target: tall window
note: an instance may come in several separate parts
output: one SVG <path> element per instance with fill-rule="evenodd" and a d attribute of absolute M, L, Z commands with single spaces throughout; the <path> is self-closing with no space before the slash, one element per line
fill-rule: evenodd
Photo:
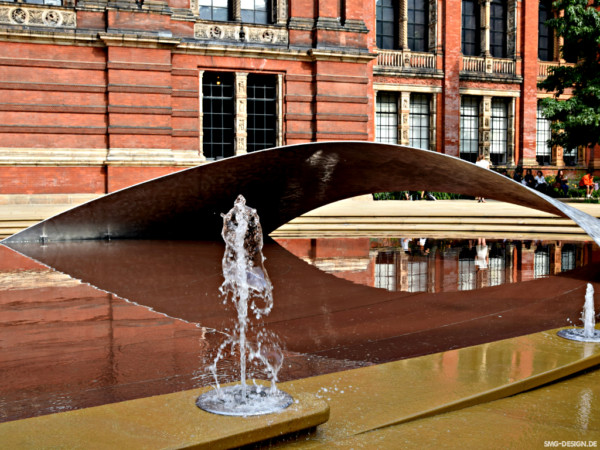
<path fill-rule="evenodd" d="M 408 0 L 407 15 L 408 15 L 407 32 L 407 43 L 410 50 L 420 52 L 426 52 L 428 49 L 428 44 L 427 40 L 428 34 L 428 0 Z"/>
<path fill-rule="evenodd" d="M 505 253 L 504 249 L 494 246 L 491 250 L 489 256 L 489 271 L 488 286 L 495 286 L 504 284 L 506 279 L 506 260 Z"/>
<path fill-rule="evenodd" d="M 228 0 L 199 0 L 199 14 L 201 19 L 216 21 L 226 21 L 229 19 L 228 10 Z"/>
<path fill-rule="evenodd" d="M 508 131 L 508 106 L 505 99 L 492 99 L 491 122 L 491 135 L 490 158 L 493 165 L 506 164 Z"/>
<path fill-rule="evenodd" d="M 413 255 L 407 263 L 407 292 L 427 292 L 427 280 L 428 260 L 427 256 L 419 255 Z"/>
<path fill-rule="evenodd" d="M 267 0 L 241 0 L 241 21 L 247 23 L 264 24 L 268 24 L 269 13 L 268 4 Z"/>
<path fill-rule="evenodd" d="M 410 146 L 423 149 L 430 149 L 430 144 L 429 136 L 430 132 L 430 114 L 429 99 L 427 95 L 423 94 L 411 94 L 410 103 L 409 125 L 410 129 Z"/>
<path fill-rule="evenodd" d="M 234 84 L 233 73 L 227 73 L 205 72 L 203 76 L 203 84 L 202 88 L 203 100 L 202 104 L 203 110 L 203 152 L 205 157 L 217 159 L 233 156 L 234 152 Z"/>
<path fill-rule="evenodd" d="M 378 142 L 396 144 L 398 143 L 398 99 L 395 93 L 380 92 L 377 94 L 376 107 L 376 141 Z"/>
<path fill-rule="evenodd" d="M 538 38 L 538 56 L 541 61 L 552 61 L 554 58 L 554 54 L 553 35 L 551 29 L 546 25 L 546 21 L 552 18 L 552 9 L 550 0 L 541 0 L 539 4 L 539 15 Z"/>
<path fill-rule="evenodd" d="M 379 49 L 393 49 L 397 47 L 398 37 L 398 30 L 397 25 L 398 21 L 397 16 L 396 9 L 394 5 L 394 0 L 376 0 L 376 44 Z"/>
<path fill-rule="evenodd" d="M 247 88 L 247 151 L 250 152 L 270 148 L 276 146 L 277 105 L 277 78 L 273 75 L 264 75 L 252 73 L 248 75 Z"/>
<path fill-rule="evenodd" d="M 550 255 L 548 246 L 539 245 L 536 249 L 534 255 L 534 278 L 544 278 L 550 275 Z"/>
<path fill-rule="evenodd" d="M 396 291 L 396 252 L 381 252 L 377 254 L 375 266 L 375 287 L 386 289 L 390 291 Z"/>
<path fill-rule="evenodd" d="M 490 4 L 490 52 L 492 56 L 499 58 L 505 58 L 507 54 L 507 15 L 506 0 L 492 0 Z"/>
<path fill-rule="evenodd" d="M 477 56 L 481 53 L 480 46 L 481 35 L 480 32 L 480 12 L 478 0 L 462 0 L 462 54 L 470 56 Z"/>
<path fill-rule="evenodd" d="M 548 142 L 551 137 L 551 129 L 550 127 L 551 121 L 545 118 L 543 114 L 543 109 L 541 103 L 538 102 L 537 108 L 536 131 L 536 158 L 539 165 L 549 165 L 551 162 L 551 148 Z"/>
<path fill-rule="evenodd" d="M 574 245 L 570 244 L 566 244 L 562 247 L 561 254 L 561 270 L 562 272 L 571 270 L 576 268 L 576 250 Z"/>
<path fill-rule="evenodd" d="M 479 151 L 479 103 L 477 97 L 463 96 L 461 100 L 460 117 L 460 157 L 471 162 L 475 162 Z"/>
<path fill-rule="evenodd" d="M 476 275 L 475 256 L 476 252 L 475 249 L 470 249 L 466 247 L 460 251 L 459 256 L 458 281 L 458 291 L 464 291 L 476 289 Z"/>

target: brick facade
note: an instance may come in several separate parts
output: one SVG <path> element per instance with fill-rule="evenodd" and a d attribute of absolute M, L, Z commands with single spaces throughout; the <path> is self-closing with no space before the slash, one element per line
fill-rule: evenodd
<path fill-rule="evenodd" d="M 484 52 L 482 57 L 467 58 L 461 54 L 461 1 L 428 0 L 429 20 L 428 52 L 418 53 L 406 48 L 406 15 L 401 15 L 403 33 L 399 49 L 377 50 L 375 2 L 307 0 L 271 0 L 270 23 L 262 26 L 238 21 L 212 22 L 200 19 L 197 0 L 138 1 L 64 0 L 62 6 L 0 2 L 0 194 L 37 193 L 98 193 L 114 191 L 140 181 L 206 162 L 203 148 L 202 73 L 210 72 L 245 74 L 269 74 L 277 77 L 277 145 L 330 140 L 376 140 L 376 93 L 389 90 L 408 100 L 414 93 L 425 93 L 431 97 L 431 149 L 458 157 L 460 144 L 460 107 L 462 95 L 510 99 L 509 157 L 504 165 L 509 169 L 517 165 L 538 167 L 535 159 L 537 84 L 540 67 L 536 48 L 538 0 L 508 1 L 508 58 L 494 59 Z M 238 153 L 245 151 L 245 100 L 239 92 L 235 124 Z M 410 131 L 408 102 L 400 106 L 399 143 L 407 142 Z M 480 138 L 480 151 L 486 152 L 490 145 L 483 126 Z M 590 156 L 585 154 L 571 171 L 583 170 Z M 548 173 L 563 164 L 562 158 L 553 158 L 554 166 L 542 168 Z M 240 12 L 231 10 L 231 18 Z"/>

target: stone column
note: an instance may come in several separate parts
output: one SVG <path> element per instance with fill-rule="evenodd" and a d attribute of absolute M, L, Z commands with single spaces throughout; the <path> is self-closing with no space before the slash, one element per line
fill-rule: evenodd
<path fill-rule="evenodd" d="M 511 98 L 508 105 L 507 138 L 507 145 L 506 166 L 515 166 L 515 143 L 516 133 L 515 126 L 516 104 L 516 98 Z"/>
<path fill-rule="evenodd" d="M 236 155 L 247 153 L 247 81 L 248 73 L 236 72 L 235 76 L 235 143 L 234 150 Z"/>
<path fill-rule="evenodd" d="M 241 22 L 241 0 L 232 0 L 231 3 L 231 18 L 232 20 L 237 22 Z"/>
<path fill-rule="evenodd" d="M 409 134 L 409 127 L 410 105 L 410 92 L 401 92 L 399 98 L 399 112 L 398 135 L 398 140 L 400 145 L 409 145 L 410 141 Z"/>
<path fill-rule="evenodd" d="M 481 101 L 479 111 L 480 111 L 479 118 L 480 125 L 479 132 L 479 153 L 484 155 L 485 158 L 489 160 L 490 155 L 491 137 L 491 96 L 484 96 Z"/>
<path fill-rule="evenodd" d="M 271 0 L 272 21 L 274 24 L 283 26 L 286 25 L 288 17 L 288 0 Z"/>
<path fill-rule="evenodd" d="M 428 45 L 428 50 L 431 52 L 437 52 L 437 16 L 438 18 L 437 9 L 437 0 L 429 0 L 428 9 L 429 14 Z"/>
<path fill-rule="evenodd" d="M 398 44 L 400 49 L 404 50 L 408 50 L 407 37 L 408 14 L 407 9 L 407 0 L 399 0 L 399 9 L 398 13 L 399 17 L 399 34 L 398 38 L 399 40 Z"/>
<path fill-rule="evenodd" d="M 490 50 L 490 0 L 480 0 L 480 19 L 481 41 L 481 53 L 486 57 L 491 57 Z"/>

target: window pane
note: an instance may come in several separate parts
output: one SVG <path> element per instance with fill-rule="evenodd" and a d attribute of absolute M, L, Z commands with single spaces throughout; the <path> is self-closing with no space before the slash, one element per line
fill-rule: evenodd
<path fill-rule="evenodd" d="M 475 162 L 479 151 L 479 101 L 477 97 L 463 96 L 461 100 L 460 119 L 460 157 L 471 162 Z"/>
<path fill-rule="evenodd" d="M 539 4 L 538 50 L 538 56 L 541 61 L 549 61 L 553 60 L 553 43 L 552 32 L 545 22 L 551 18 L 551 2 L 546 0 L 541 0 Z"/>
<path fill-rule="evenodd" d="M 479 8 L 477 0 L 462 0 L 462 51 L 464 55 L 475 56 L 480 55 L 480 36 L 479 13 Z"/>
<path fill-rule="evenodd" d="M 430 117 L 429 98 L 426 94 L 411 94 L 409 122 L 410 145 L 417 148 L 426 149 L 430 149 L 429 132 Z"/>
<path fill-rule="evenodd" d="M 507 26 L 506 13 L 506 7 L 505 0 L 492 0 L 490 7 L 490 51 L 493 57 L 505 58 L 507 53 L 506 42 L 506 30 Z"/>
<path fill-rule="evenodd" d="M 428 50 L 427 34 L 428 22 L 428 2 L 425 0 L 410 0 L 408 3 L 408 25 L 407 30 L 408 46 L 412 51 L 424 52 Z"/>
<path fill-rule="evenodd" d="M 536 131 L 536 158 L 539 164 L 544 165 L 549 165 L 551 162 L 551 148 L 548 142 L 551 137 L 551 129 L 550 127 L 551 121 L 545 118 L 543 114 L 543 109 L 540 103 L 538 103 L 537 108 Z"/>
<path fill-rule="evenodd" d="M 376 31 L 377 29 L 376 41 L 377 47 L 383 49 L 394 49 L 398 40 L 397 29 L 398 31 L 397 25 L 398 21 L 395 7 L 395 3 L 391 0 L 376 0 Z"/>
<path fill-rule="evenodd" d="M 397 144 L 398 142 L 398 111 L 397 107 L 398 99 L 395 93 L 380 92 L 377 94 L 376 105 L 376 141 L 384 143 Z"/>
<path fill-rule="evenodd" d="M 492 102 L 491 127 L 491 137 L 490 156 L 491 162 L 495 165 L 506 163 L 508 131 L 508 105 L 506 99 L 493 99 Z"/>
<path fill-rule="evenodd" d="M 217 159 L 233 156 L 234 152 L 234 81 L 232 73 L 205 72 L 202 79 L 203 103 L 203 152 L 206 158 Z"/>
<path fill-rule="evenodd" d="M 247 151 L 250 152 L 271 148 L 276 146 L 277 109 L 277 77 L 274 75 L 248 74 L 247 92 L 248 104 L 247 115 L 248 131 L 247 144 Z"/>

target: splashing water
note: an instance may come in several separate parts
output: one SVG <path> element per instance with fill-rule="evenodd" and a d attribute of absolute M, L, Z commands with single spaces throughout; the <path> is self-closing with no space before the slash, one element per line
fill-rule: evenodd
<path fill-rule="evenodd" d="M 234 415 L 250 415 L 270 413 L 287 407 L 293 400 L 289 395 L 277 389 L 276 384 L 278 373 L 284 361 L 280 343 L 276 335 L 260 326 L 260 319 L 269 314 L 273 307 L 273 288 L 263 264 L 265 259 L 262 253 L 263 243 L 262 231 L 256 210 L 246 206 L 246 199 L 240 195 L 236 200 L 232 209 L 224 215 L 222 235 L 226 246 L 222 262 L 224 281 L 219 289 L 225 303 L 231 302 L 235 308 L 237 319 L 234 330 L 219 347 L 215 360 L 209 369 L 215 379 L 215 389 L 199 397 L 197 403 L 200 408 L 219 414 Z M 232 354 L 237 350 L 240 364 L 240 384 L 223 388 L 219 385 L 217 366 L 227 350 Z M 248 387 L 249 364 L 253 367 L 259 366 L 271 382 L 270 388 L 266 388 L 257 384 Z"/>
<path fill-rule="evenodd" d="M 592 285 L 588 283 L 586 291 L 585 301 L 581 319 L 584 324 L 584 330 L 583 335 L 588 338 L 594 337 L 595 330 L 595 318 L 594 295 L 594 289 Z"/>
<path fill-rule="evenodd" d="M 591 283 L 588 283 L 586 289 L 585 300 L 581 318 L 584 325 L 584 329 L 578 328 L 566 329 L 558 331 L 558 335 L 564 338 L 574 340 L 588 342 L 600 342 L 600 331 L 595 329 L 595 318 L 594 295 L 594 289 Z"/>

